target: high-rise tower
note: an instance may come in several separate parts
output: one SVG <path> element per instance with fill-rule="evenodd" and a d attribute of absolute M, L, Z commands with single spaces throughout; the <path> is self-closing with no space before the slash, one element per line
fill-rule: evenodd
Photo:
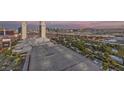
<path fill-rule="evenodd" d="M 27 25 L 26 21 L 22 21 L 21 26 L 22 34 L 22 38 L 23 40 L 27 38 Z"/>
<path fill-rule="evenodd" d="M 39 35 L 40 37 L 45 39 L 46 37 L 46 25 L 45 21 L 40 21 L 39 30 Z"/>

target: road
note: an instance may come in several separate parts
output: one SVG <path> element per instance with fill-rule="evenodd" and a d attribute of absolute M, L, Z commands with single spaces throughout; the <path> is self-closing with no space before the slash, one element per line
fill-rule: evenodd
<path fill-rule="evenodd" d="M 63 46 L 59 45 L 50 46 L 49 44 L 43 44 L 45 45 L 33 46 L 31 53 L 29 68 L 29 71 L 95 71 L 100 70 L 100 68 L 90 60 L 83 56 Z"/>

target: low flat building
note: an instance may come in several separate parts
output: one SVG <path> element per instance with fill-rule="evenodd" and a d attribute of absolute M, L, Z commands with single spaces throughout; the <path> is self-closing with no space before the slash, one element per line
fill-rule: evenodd
<path fill-rule="evenodd" d="M 12 30 L 0 29 L 0 48 L 11 47 L 12 43 L 13 42 L 17 40 L 19 36 L 18 33 L 17 34 L 15 30 Z"/>
<path fill-rule="evenodd" d="M 10 47 L 11 47 L 11 44 L 12 42 L 10 38 L 3 38 L 2 41 L 2 46 L 3 48 Z"/>

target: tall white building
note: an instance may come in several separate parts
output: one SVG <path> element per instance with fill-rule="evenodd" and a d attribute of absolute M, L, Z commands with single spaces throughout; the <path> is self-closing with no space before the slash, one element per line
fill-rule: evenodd
<path fill-rule="evenodd" d="M 40 23 L 39 27 L 40 33 L 39 33 L 41 38 L 44 38 L 45 40 L 46 36 L 46 25 L 45 21 L 40 21 Z"/>
<path fill-rule="evenodd" d="M 22 38 L 23 40 L 27 38 L 27 23 L 24 21 L 23 20 L 21 26 L 22 34 Z"/>

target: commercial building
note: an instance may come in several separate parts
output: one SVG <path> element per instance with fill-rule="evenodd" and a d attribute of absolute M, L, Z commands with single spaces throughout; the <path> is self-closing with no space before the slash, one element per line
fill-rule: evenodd
<path fill-rule="evenodd" d="M 6 47 L 11 47 L 12 42 L 13 42 L 18 39 L 18 32 L 17 34 L 15 30 L 10 30 L 12 29 L 9 30 L 1 28 L 0 29 L 0 49 Z"/>

